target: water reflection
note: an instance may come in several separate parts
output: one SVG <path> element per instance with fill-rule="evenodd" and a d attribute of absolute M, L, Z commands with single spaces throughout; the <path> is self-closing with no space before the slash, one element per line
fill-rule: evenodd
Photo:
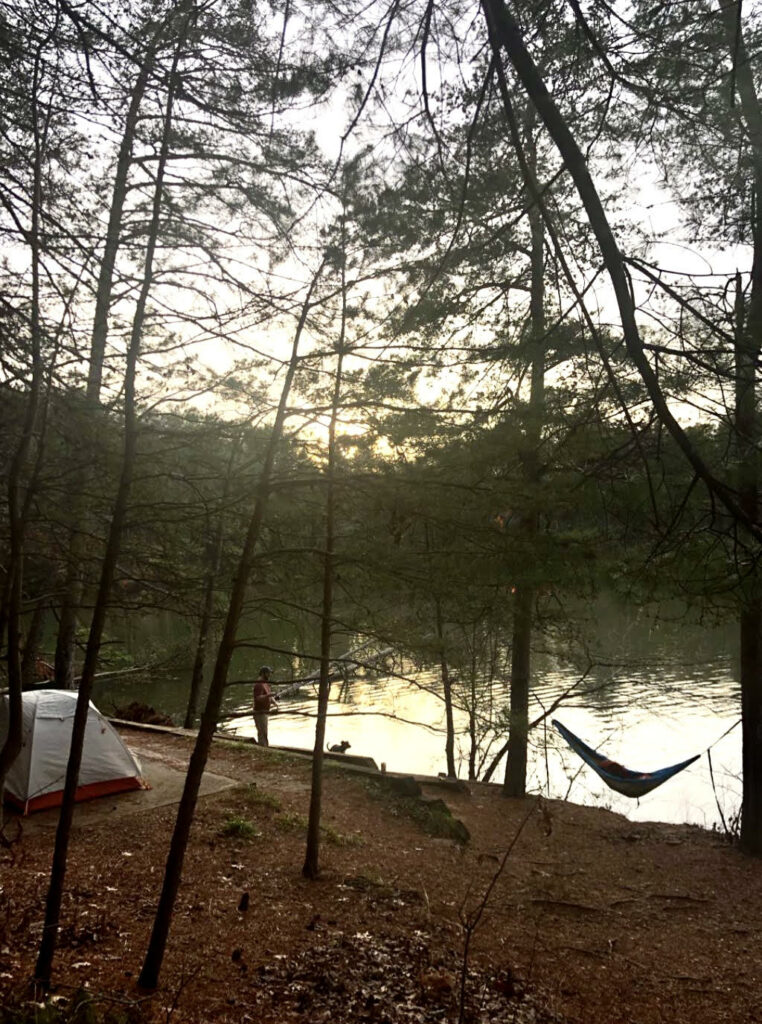
<path fill-rule="evenodd" d="M 729 653 L 736 643 L 733 628 L 688 627 L 683 620 L 635 618 L 607 604 L 590 611 L 596 621 L 596 665 L 584 667 L 550 647 L 534 656 L 534 692 L 530 715 L 534 719 L 577 684 L 555 715 L 593 747 L 631 768 L 646 771 L 667 766 L 713 746 L 712 757 L 717 795 L 727 819 L 740 805 L 741 728 L 718 740 L 741 714 L 736 667 Z M 444 769 L 444 713 L 438 672 L 407 669 L 419 686 L 395 676 L 355 679 L 341 689 L 334 685 L 327 729 L 327 744 L 348 740 L 354 753 L 370 756 L 390 770 L 435 774 Z M 531 790 L 613 809 L 637 821 L 658 820 L 712 826 L 720 821 L 706 756 L 637 803 L 613 792 L 566 746 L 547 721 L 533 731 L 527 782 Z M 173 679 L 111 680 L 96 685 L 95 699 L 107 713 L 118 704 L 140 699 L 182 720 L 188 687 L 186 674 Z M 271 722 L 271 743 L 311 747 L 314 739 L 315 687 L 308 687 L 301 696 L 281 702 L 282 712 Z M 231 723 L 242 735 L 254 735 L 253 722 L 249 716 L 251 686 L 232 686 L 225 695 L 225 714 L 239 715 Z M 456 711 L 456 757 L 460 775 L 467 776 L 469 744 L 465 709 Z M 497 707 L 508 707 L 505 687 L 493 682 L 491 689 Z M 254 674 L 255 668 L 243 661 L 233 669 L 240 679 Z M 493 736 L 492 752 L 496 752 L 506 737 L 501 733 Z M 493 778 L 502 777 L 503 764 Z"/>
<path fill-rule="evenodd" d="M 727 818 L 740 804 L 740 728 L 719 739 L 738 719 L 740 702 L 729 659 L 717 656 L 704 667 L 700 683 L 675 669 L 663 671 L 657 687 L 650 669 L 631 673 L 603 689 L 595 675 L 555 715 L 593 746 L 632 769 L 649 771 L 674 763 L 713 746 L 712 759 L 717 796 Z M 444 703 L 428 690 L 417 690 L 392 677 L 374 682 L 359 680 L 350 684 L 348 701 L 331 701 L 327 729 L 328 744 L 348 740 L 353 752 L 370 756 L 390 770 L 435 774 L 444 769 Z M 612 809 L 638 821 L 655 820 L 692 823 L 710 827 L 720 821 L 706 757 L 638 802 L 611 791 L 562 741 L 547 720 L 533 732 L 528 777 L 530 790 Z M 313 743 L 314 701 L 282 702 L 282 711 L 272 723 L 271 742 L 309 747 Z M 570 686 L 569 674 L 548 672 L 541 681 L 533 707 L 534 717 L 547 707 Z M 456 712 L 456 758 L 461 776 L 467 775 L 468 746 L 466 713 Z M 242 735 L 254 735 L 253 721 L 242 717 L 235 726 Z M 419 673 L 418 679 L 434 690 L 438 683 L 435 673 Z"/>

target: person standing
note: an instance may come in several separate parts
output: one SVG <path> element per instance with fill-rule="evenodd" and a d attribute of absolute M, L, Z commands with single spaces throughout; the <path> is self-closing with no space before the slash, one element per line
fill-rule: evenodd
<path fill-rule="evenodd" d="M 278 709 L 278 705 L 272 693 L 270 682 L 272 670 L 269 666 L 261 666 L 258 677 L 254 682 L 253 693 L 253 705 L 254 719 L 257 732 L 257 741 L 259 745 L 268 746 L 268 719 L 271 712 Z"/>

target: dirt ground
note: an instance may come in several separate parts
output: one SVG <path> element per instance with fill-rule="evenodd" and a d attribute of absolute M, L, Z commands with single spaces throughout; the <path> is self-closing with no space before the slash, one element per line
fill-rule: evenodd
<path fill-rule="evenodd" d="M 240 786 L 200 799 L 159 991 L 146 997 L 134 987 L 149 935 L 175 812 L 171 805 L 78 828 L 72 839 L 54 993 L 63 1007 L 79 989 L 90 993 L 100 1014 L 115 1022 L 378 1022 L 467 1021 L 597 1024 L 693 1024 L 762 1021 L 762 867 L 717 836 L 693 827 L 634 823 L 607 811 L 561 803 L 505 800 L 495 788 L 472 784 L 470 795 L 432 790 L 425 795 L 442 798 L 472 834 L 466 845 L 426 834 L 402 801 L 378 795 L 365 779 L 331 767 L 325 780 L 321 880 L 311 883 L 301 878 L 310 778 L 310 762 L 238 744 L 215 744 L 210 770 L 239 781 Z M 54 832 L 27 831 L 0 857 L 0 994 L 6 1007 L 25 1004 L 31 1021 L 28 987 L 40 934 Z M 129 733 L 124 736 L 132 747 L 182 768 L 191 749 L 185 738 Z M 493 881 L 482 915 L 469 934 L 463 923 L 473 919 Z"/>

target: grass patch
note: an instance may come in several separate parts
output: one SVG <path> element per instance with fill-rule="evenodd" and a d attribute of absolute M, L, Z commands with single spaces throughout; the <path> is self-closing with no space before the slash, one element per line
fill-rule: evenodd
<path fill-rule="evenodd" d="M 251 821 L 237 815 L 233 815 L 226 820 L 219 832 L 220 835 L 227 838 L 236 838 L 249 840 L 260 836 L 262 834 Z"/>
<path fill-rule="evenodd" d="M 253 783 L 238 787 L 235 791 L 235 795 L 249 807 L 253 807 L 276 811 L 280 811 L 282 808 L 281 800 L 274 794 L 261 790 Z"/>
<path fill-rule="evenodd" d="M 364 842 L 363 838 L 355 833 L 346 834 L 340 832 L 330 825 L 321 826 L 321 833 L 324 840 L 330 845 L 349 847 L 362 846 Z"/>
<path fill-rule="evenodd" d="M 350 847 L 363 845 L 363 839 L 355 834 L 343 834 L 330 825 L 321 825 L 320 830 L 323 840 L 330 845 Z M 284 812 L 276 817 L 275 824 L 283 832 L 298 832 L 306 835 L 308 825 L 308 818 L 304 815 L 293 812 Z"/>
<path fill-rule="evenodd" d="M 308 825 L 308 820 L 306 816 L 295 812 L 287 811 L 278 815 L 275 819 L 275 824 L 277 828 L 284 832 L 306 832 Z"/>
<path fill-rule="evenodd" d="M 215 746 L 231 753 L 251 753 L 253 745 L 242 740 L 228 739 L 223 739 L 215 738 Z"/>

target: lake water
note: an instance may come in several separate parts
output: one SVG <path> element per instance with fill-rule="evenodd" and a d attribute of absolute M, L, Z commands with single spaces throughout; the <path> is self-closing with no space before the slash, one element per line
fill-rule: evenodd
<path fill-rule="evenodd" d="M 689 822 L 710 828 L 721 823 L 717 802 L 728 820 L 740 807 L 741 736 L 739 727 L 740 697 L 734 653 L 735 629 L 688 626 L 678 620 L 654 625 L 646 619 L 625 625 L 618 621 L 600 623 L 607 642 L 599 647 L 600 662 L 553 715 L 590 745 L 630 768 L 648 772 L 702 753 L 699 761 L 637 802 L 611 791 L 563 742 L 548 720 L 532 732 L 527 788 L 546 795 L 609 808 L 638 821 Z M 370 756 L 393 771 L 435 774 L 444 770 L 444 710 L 436 671 L 417 671 L 414 686 L 395 676 L 353 680 L 337 700 L 339 686 L 334 684 L 327 728 L 327 743 L 349 740 L 352 753 Z M 187 689 L 186 677 L 131 680 L 129 676 L 97 684 L 93 700 L 106 712 L 130 700 L 142 700 L 181 721 Z M 281 712 L 271 720 L 270 743 L 308 747 L 314 742 L 315 689 L 308 685 L 299 696 L 281 701 Z M 579 671 L 555 654 L 546 652 L 535 659 L 535 680 L 530 715 L 532 720 L 579 679 Z M 244 735 L 254 735 L 253 721 L 248 715 L 250 686 L 232 686 L 225 699 L 225 714 L 232 715 L 225 727 Z M 456 713 L 456 754 L 460 776 L 467 777 L 468 742 L 465 713 Z M 713 788 L 706 750 L 712 746 Z M 242 675 L 254 675 L 257 668 L 244 665 Z M 498 703 L 505 695 L 498 685 L 494 692 Z M 496 736 L 493 749 L 497 750 L 505 737 Z M 492 781 L 501 780 L 504 761 Z M 276 669 L 276 684 L 284 678 Z"/>

